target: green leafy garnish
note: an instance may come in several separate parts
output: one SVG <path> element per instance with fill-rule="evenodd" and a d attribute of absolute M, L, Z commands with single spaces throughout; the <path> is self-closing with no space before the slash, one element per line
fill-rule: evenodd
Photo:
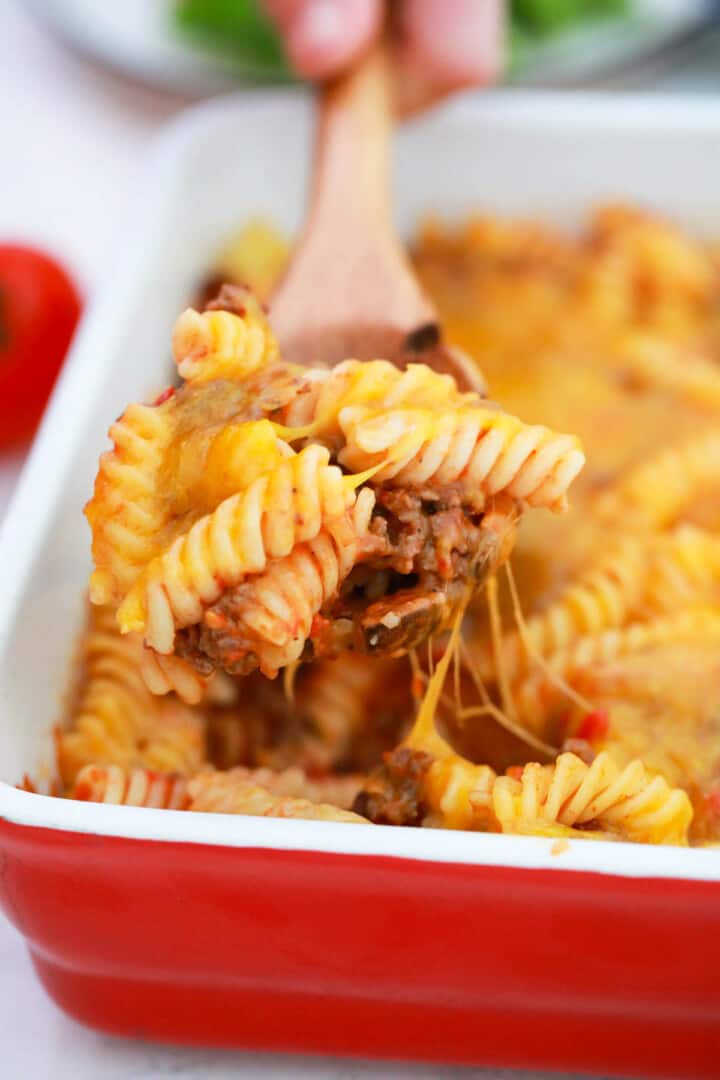
<path fill-rule="evenodd" d="M 254 69 L 259 74 L 283 78 L 291 77 L 280 38 L 273 24 L 265 13 L 260 0 L 179 0 L 175 13 L 176 21 L 181 31 L 236 58 L 239 64 Z"/>
<path fill-rule="evenodd" d="M 175 10 L 176 22 L 181 31 L 198 41 L 234 58 L 246 74 L 275 79 L 289 79 L 293 77 L 285 56 L 280 36 L 263 9 L 262 0 L 178 0 Z M 510 0 L 510 69 L 516 71 L 535 42 L 564 31 L 576 24 L 623 15 L 628 9 L 630 0 Z"/>

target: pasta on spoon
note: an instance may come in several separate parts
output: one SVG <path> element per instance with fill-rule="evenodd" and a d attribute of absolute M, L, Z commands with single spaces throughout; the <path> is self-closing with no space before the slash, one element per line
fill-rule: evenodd
<path fill-rule="evenodd" d="M 189 308 L 177 321 L 172 346 L 182 385 L 163 394 L 151 405 L 132 404 L 109 431 L 114 447 L 102 456 L 87 515 L 93 534 L 92 602 L 115 607 L 121 632 L 143 637 L 143 677 L 155 693 L 174 689 L 187 700 L 200 700 L 204 683 L 218 667 L 239 676 L 258 668 L 268 677 L 294 662 L 353 649 L 371 654 L 400 655 L 448 625 L 461 605 L 510 554 L 518 521 L 525 507 L 563 508 L 569 486 L 585 461 L 577 439 L 519 421 L 473 392 L 461 393 L 452 378 L 417 364 L 400 371 L 387 361 L 345 361 L 332 369 L 299 367 L 283 361 L 261 308 L 247 290 L 226 287 L 202 314 Z"/>

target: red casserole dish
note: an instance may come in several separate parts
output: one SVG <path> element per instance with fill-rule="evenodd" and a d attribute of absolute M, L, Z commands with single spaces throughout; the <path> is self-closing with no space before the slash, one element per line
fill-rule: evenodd
<path fill-rule="evenodd" d="M 167 381 L 161 358 L 173 319 L 216 248 L 241 218 L 266 214 L 290 229 L 300 216 L 303 184 L 298 174 L 310 120 L 303 102 L 280 97 L 236 99 L 196 109 L 165 137 L 157 155 L 150 205 L 112 289 L 86 320 L 52 403 L 0 540 L 0 694 L 0 900 L 8 916 L 26 937 L 37 971 L 52 997 L 75 1018 L 110 1032 L 176 1042 L 662 1076 L 720 1076 L 720 860 L 716 851 L 486 835 L 204 815 L 77 803 L 13 789 L 25 771 L 50 775 L 53 725 L 60 710 L 88 566 L 88 540 L 81 514 L 105 431 L 120 402 L 147 395 Z M 510 212 L 568 219 L 608 196 L 648 202 L 697 228 L 716 229 L 719 166 L 707 149 L 720 134 L 720 109 L 713 103 L 533 97 L 496 98 L 447 111 L 413 126 L 400 140 L 397 178 L 405 225 L 424 210 Z M 524 181 L 532 159 L 533 188 Z"/>

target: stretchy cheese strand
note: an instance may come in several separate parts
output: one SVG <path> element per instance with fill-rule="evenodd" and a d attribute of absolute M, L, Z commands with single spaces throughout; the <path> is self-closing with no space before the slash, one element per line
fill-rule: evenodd
<path fill-rule="evenodd" d="M 403 744 L 415 750 L 428 753 L 433 759 L 423 779 L 422 800 L 427 810 L 426 824 L 453 829 L 473 828 L 478 823 L 469 799 L 470 792 L 490 785 L 496 774 L 488 766 L 474 764 L 456 753 L 437 731 L 435 720 L 439 699 L 451 663 L 459 644 L 461 623 L 464 611 L 463 605 L 455 618 L 446 650 L 429 680 L 414 725 Z"/>
<path fill-rule="evenodd" d="M 501 648 L 503 660 L 508 677 L 515 678 L 531 666 L 533 659 L 546 657 L 569 646 L 577 637 L 596 633 L 623 625 L 643 594 L 647 569 L 645 546 L 637 538 L 629 538 L 610 550 L 565 587 L 558 598 L 543 611 L 529 616 L 524 622 L 524 630 L 505 636 Z M 477 652 L 480 674 L 483 679 L 493 678 L 495 665 L 491 650 L 481 645 Z"/>

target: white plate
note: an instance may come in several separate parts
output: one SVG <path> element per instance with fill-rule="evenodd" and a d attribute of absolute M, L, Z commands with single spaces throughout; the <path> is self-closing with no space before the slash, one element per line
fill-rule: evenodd
<path fill-rule="evenodd" d="M 62 39 L 83 53 L 134 79 L 187 96 L 202 96 L 228 90 L 242 81 L 262 82 L 268 74 L 181 35 L 173 22 L 174 0 L 114 0 L 24 0 Z M 689 45 L 717 8 L 716 0 L 630 0 L 628 15 L 580 25 L 546 39 L 538 39 L 524 52 L 520 69 L 511 81 L 535 85 L 582 85 L 608 80 L 641 64 L 650 63 L 662 70 L 675 56 L 675 48 Z"/>
<path fill-rule="evenodd" d="M 59 717 L 89 566 L 89 533 L 82 516 L 108 426 L 128 401 L 154 395 L 170 377 L 169 342 L 172 323 L 218 246 L 242 219 L 263 213 L 291 231 L 299 222 L 304 196 L 311 121 L 307 103 L 289 94 L 243 96 L 196 108 L 170 127 L 158 146 L 134 239 L 106 294 L 84 320 L 0 535 L 0 782 L 0 814 L 16 822 L 73 830 L 168 840 L 401 855 L 446 861 L 596 870 L 630 875 L 720 878 L 717 852 L 573 841 L 560 861 L 544 839 L 282 821 L 92 805 L 28 794 L 10 787 L 25 773 L 52 768 L 51 728 Z M 398 139 L 396 178 L 400 226 L 407 231 L 425 211 L 436 210 L 458 216 L 478 208 L 491 213 L 534 214 L 570 225 L 600 200 L 621 198 L 643 203 L 678 217 L 687 227 L 720 235 L 720 155 L 714 152 L 720 138 L 720 102 L 533 94 L 500 96 L 440 111 L 408 127 Z"/>

